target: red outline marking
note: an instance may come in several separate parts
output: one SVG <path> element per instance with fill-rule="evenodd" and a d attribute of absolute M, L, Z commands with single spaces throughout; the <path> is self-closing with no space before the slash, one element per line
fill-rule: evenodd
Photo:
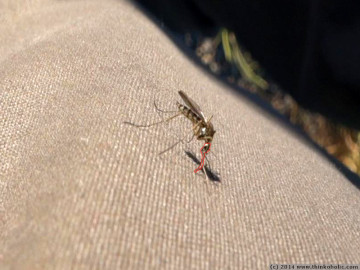
<path fill-rule="evenodd" d="M 202 170 L 204 165 L 205 155 L 206 154 L 210 151 L 211 145 L 211 143 L 204 143 L 204 145 L 201 149 L 200 151 L 202 155 L 202 159 L 200 164 L 198 168 L 194 170 L 194 173 L 196 173 L 200 170 Z M 202 149 L 203 151 L 203 148 L 207 145 L 209 145 L 209 148 L 207 152 L 203 153 Z"/>

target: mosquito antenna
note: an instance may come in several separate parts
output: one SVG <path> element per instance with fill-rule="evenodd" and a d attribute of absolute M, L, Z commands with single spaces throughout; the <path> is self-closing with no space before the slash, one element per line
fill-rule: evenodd
<path fill-rule="evenodd" d="M 145 128 L 157 125 L 162 123 L 167 122 L 182 114 L 181 112 L 180 112 L 175 115 L 173 115 L 173 116 L 161 121 L 146 125 L 140 125 L 125 121 L 125 122 L 122 123 L 130 125 L 137 127 L 141 127 L 140 128 L 142 127 Z"/>

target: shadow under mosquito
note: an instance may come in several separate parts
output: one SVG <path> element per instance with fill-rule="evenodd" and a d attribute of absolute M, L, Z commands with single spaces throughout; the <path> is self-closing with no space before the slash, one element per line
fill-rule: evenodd
<path fill-rule="evenodd" d="M 215 172 L 214 172 L 205 165 L 204 168 L 205 169 L 207 174 L 210 181 L 215 182 L 220 182 L 221 180 Z M 194 154 L 188 151 L 184 151 L 187 156 L 191 159 L 198 165 L 201 163 Z"/>

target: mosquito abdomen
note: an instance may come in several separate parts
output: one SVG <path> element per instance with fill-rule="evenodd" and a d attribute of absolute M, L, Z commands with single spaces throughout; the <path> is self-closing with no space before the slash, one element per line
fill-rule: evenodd
<path fill-rule="evenodd" d="M 196 124 L 202 120 L 194 113 L 188 108 L 185 106 L 179 103 L 177 103 L 179 109 L 183 115 L 187 118 L 194 124 Z"/>

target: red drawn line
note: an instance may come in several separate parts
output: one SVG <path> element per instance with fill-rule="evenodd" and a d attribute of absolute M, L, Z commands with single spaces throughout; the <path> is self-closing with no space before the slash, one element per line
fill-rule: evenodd
<path fill-rule="evenodd" d="M 205 154 L 206 154 L 210 151 L 211 143 L 205 143 L 203 147 L 202 147 L 200 151 L 202 155 L 202 157 L 201 162 L 198 168 L 194 170 L 194 173 L 196 173 L 201 170 L 203 169 L 205 158 Z M 202 150 L 203 150 L 203 148 L 207 145 L 209 145 L 209 147 L 208 151 L 204 153 Z"/>

